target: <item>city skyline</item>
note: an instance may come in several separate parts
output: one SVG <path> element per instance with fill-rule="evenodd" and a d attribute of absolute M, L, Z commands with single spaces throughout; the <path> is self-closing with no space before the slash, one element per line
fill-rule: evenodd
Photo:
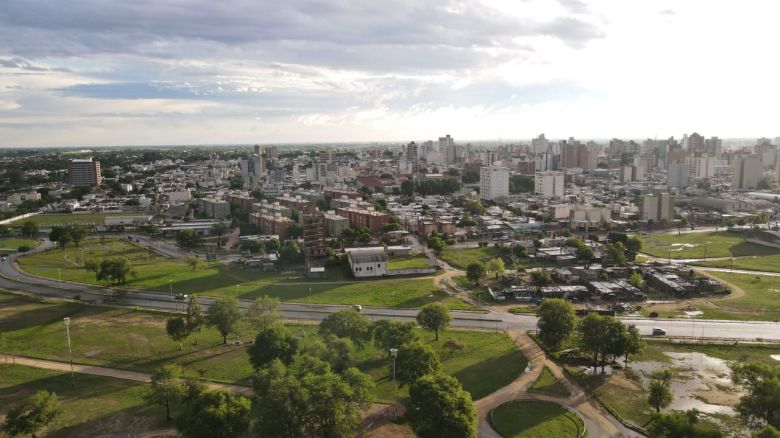
<path fill-rule="evenodd" d="M 40 2 L 8 2 L 0 14 L 0 143 L 3 147 L 404 141 L 431 138 L 448 131 L 457 139 L 531 138 L 543 132 L 550 138 L 665 138 L 695 131 L 723 138 L 773 136 L 772 104 L 780 95 L 772 77 L 772 61 L 763 57 L 778 47 L 770 31 L 779 6 L 766 1 L 746 4 L 708 3 L 706 16 L 693 2 L 649 2 L 627 5 L 604 1 L 450 2 L 422 5 L 415 2 L 356 4 L 349 2 L 298 2 L 287 5 L 247 4 L 240 2 L 202 3 L 196 0 L 174 5 L 140 2 L 108 6 L 84 0 L 63 5 Z"/>

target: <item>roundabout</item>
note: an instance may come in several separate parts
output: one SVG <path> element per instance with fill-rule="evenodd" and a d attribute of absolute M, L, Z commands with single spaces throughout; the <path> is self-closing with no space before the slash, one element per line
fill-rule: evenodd
<path fill-rule="evenodd" d="M 489 419 L 491 425 L 495 431 L 505 438 L 547 438 L 551 436 L 558 438 L 580 438 L 586 435 L 585 424 L 578 414 L 563 406 L 552 402 L 536 400 L 512 400 L 497 407 L 490 412 Z"/>

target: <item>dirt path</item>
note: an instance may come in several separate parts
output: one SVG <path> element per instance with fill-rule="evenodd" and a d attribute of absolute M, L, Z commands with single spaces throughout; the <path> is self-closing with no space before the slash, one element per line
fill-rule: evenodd
<path fill-rule="evenodd" d="M 641 435 L 626 428 L 585 394 L 579 387 L 570 381 L 556 363 L 548 359 L 544 353 L 525 331 L 515 330 L 510 330 L 510 334 L 518 347 L 529 360 L 529 369 L 510 384 L 479 400 L 475 403 L 479 416 L 479 437 L 484 438 L 502 438 L 499 434 L 493 430 L 487 419 L 491 410 L 506 402 L 517 399 L 534 399 L 550 401 L 569 407 L 578 413 L 584 421 L 588 430 L 588 437 L 640 437 Z M 532 393 L 526 391 L 539 375 L 546 365 L 558 379 L 569 391 L 571 395 L 569 398 L 561 398 Z"/>

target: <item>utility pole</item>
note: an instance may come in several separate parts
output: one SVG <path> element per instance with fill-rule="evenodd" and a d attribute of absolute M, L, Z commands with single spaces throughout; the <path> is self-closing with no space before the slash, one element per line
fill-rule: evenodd
<path fill-rule="evenodd" d="M 309 287 L 309 304 L 311 307 L 312 303 L 312 289 L 313 288 Z"/>
<path fill-rule="evenodd" d="M 396 359 L 398 351 L 399 350 L 395 348 L 391 348 L 393 349 L 390 349 L 390 354 L 392 362 L 392 379 L 395 383 L 396 377 Z"/>
<path fill-rule="evenodd" d="M 75 387 L 75 377 L 73 365 L 73 360 L 71 343 L 70 332 L 69 334 L 70 318 L 68 317 L 63 318 L 66 329 L 67 344 L 68 348 L 70 365 L 71 371 L 71 379 L 72 387 Z"/>

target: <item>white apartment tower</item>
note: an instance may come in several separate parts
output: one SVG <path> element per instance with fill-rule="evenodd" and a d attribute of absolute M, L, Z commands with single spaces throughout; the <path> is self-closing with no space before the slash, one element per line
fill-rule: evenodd
<path fill-rule="evenodd" d="M 740 190 L 755 189 L 762 175 L 762 167 L 761 162 L 757 156 L 748 156 L 735 158 L 733 164 L 733 173 L 731 189 L 734 190 Z"/>
<path fill-rule="evenodd" d="M 481 167 L 480 174 L 480 199 L 494 200 L 498 198 L 509 196 L 509 170 L 498 162 L 493 165 Z"/>
<path fill-rule="evenodd" d="M 563 198 L 565 186 L 564 177 L 564 172 L 556 171 L 546 171 L 544 172 L 536 172 L 535 177 L 535 193 L 540 194 L 546 198 Z"/>
<path fill-rule="evenodd" d="M 687 188 L 689 184 L 689 169 L 687 165 L 678 161 L 669 164 L 667 174 L 667 185 L 671 188 Z"/>

